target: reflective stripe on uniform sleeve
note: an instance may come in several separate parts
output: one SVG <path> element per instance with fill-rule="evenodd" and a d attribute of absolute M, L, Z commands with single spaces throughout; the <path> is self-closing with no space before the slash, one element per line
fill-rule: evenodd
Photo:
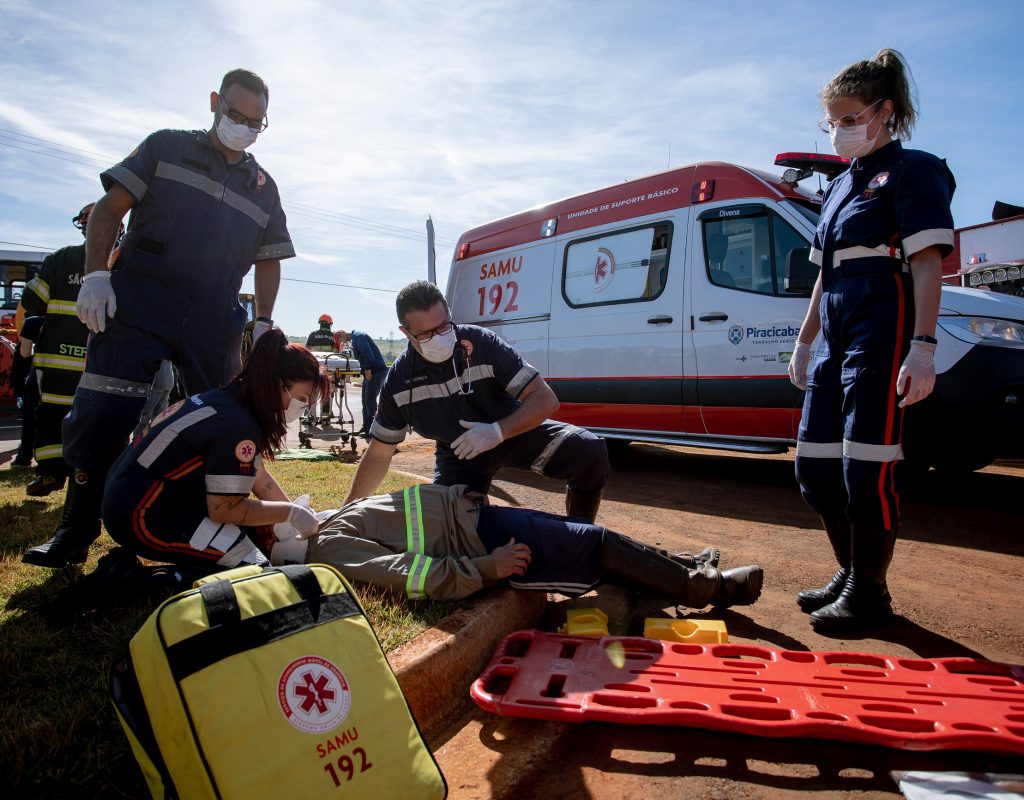
<path fill-rule="evenodd" d="M 37 276 L 30 281 L 25 287 L 26 291 L 32 291 L 45 303 L 49 303 L 50 293 L 50 289 L 47 283 L 41 276 Z"/>
<path fill-rule="evenodd" d="M 843 458 L 843 442 L 839 441 L 835 442 L 822 443 L 798 440 L 796 448 L 796 457 L 811 458 Z"/>
<path fill-rule="evenodd" d="M 148 189 L 148 185 L 125 166 L 119 164 L 112 167 L 105 172 L 106 175 L 114 180 L 133 195 L 137 201 L 141 201 Z"/>
<path fill-rule="evenodd" d="M 933 245 L 944 245 L 952 247 L 954 242 L 954 232 L 950 229 L 930 229 L 916 233 L 902 241 L 908 258 L 913 255 Z"/>
<path fill-rule="evenodd" d="M 407 427 L 396 431 L 380 425 L 375 418 L 370 425 L 370 435 L 374 438 L 386 444 L 399 444 L 406 438 L 407 432 Z"/>
<path fill-rule="evenodd" d="M 823 254 L 821 250 L 812 247 L 809 252 L 808 258 L 809 262 L 818 266 L 822 266 L 823 260 Z"/>
<path fill-rule="evenodd" d="M 85 372 L 79 384 L 79 388 L 117 396 L 128 397 L 134 396 L 138 398 L 145 399 L 151 389 L 151 383 L 137 382 Z"/>
<path fill-rule="evenodd" d="M 403 490 L 407 538 L 407 552 L 415 554 L 406 582 L 406 588 L 407 596 L 411 599 L 418 599 L 425 596 L 424 590 L 426 577 L 433 559 L 424 554 L 424 531 L 420 489 L 420 485 Z"/>
<path fill-rule="evenodd" d="M 71 396 L 42 392 L 40 395 L 40 402 L 46 404 L 69 406 L 71 406 L 73 401 L 73 395 Z"/>
<path fill-rule="evenodd" d="M 254 476 L 223 475 L 207 474 L 205 478 L 206 493 L 224 495 L 246 495 L 250 493 L 255 480 Z"/>
<path fill-rule="evenodd" d="M 183 184 L 195 188 L 243 213 L 255 222 L 262 228 L 266 227 L 270 217 L 268 213 L 262 210 L 259 206 L 230 189 L 223 184 L 197 172 L 176 164 L 160 161 L 157 166 L 155 173 L 157 177 Z"/>
<path fill-rule="evenodd" d="M 167 424 L 138 457 L 137 462 L 142 467 L 149 468 L 174 440 L 180 432 L 216 414 L 216 410 L 208 405 L 187 414 Z"/>
<path fill-rule="evenodd" d="M 535 376 L 539 374 L 537 370 L 527 363 L 523 368 L 518 371 L 505 388 L 506 393 L 516 398 Z"/>
<path fill-rule="evenodd" d="M 292 241 L 279 242 L 281 243 L 265 245 L 258 249 L 254 258 L 254 261 L 291 258 L 297 256 Z"/>
<path fill-rule="evenodd" d="M 854 460 L 884 463 L 903 460 L 903 453 L 901 444 L 870 444 L 843 439 L 843 456 Z"/>

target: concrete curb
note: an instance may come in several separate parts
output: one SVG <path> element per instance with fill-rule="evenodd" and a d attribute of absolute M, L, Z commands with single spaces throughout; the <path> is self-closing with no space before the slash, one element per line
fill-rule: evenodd
<path fill-rule="evenodd" d="M 468 707 L 470 686 L 489 661 L 498 642 L 511 631 L 535 627 L 546 607 L 548 599 L 546 593 L 500 588 L 479 595 L 431 628 L 389 654 L 388 659 L 421 730 L 429 743 L 451 723 Z"/>

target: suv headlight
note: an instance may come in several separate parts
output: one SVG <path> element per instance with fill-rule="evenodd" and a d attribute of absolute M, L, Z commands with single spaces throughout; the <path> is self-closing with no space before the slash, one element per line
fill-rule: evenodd
<path fill-rule="evenodd" d="M 961 316 L 939 317 L 938 323 L 946 332 L 960 340 L 967 342 L 987 345 L 1017 348 L 1024 348 L 1024 324 L 1017 322 L 994 318 Z"/>

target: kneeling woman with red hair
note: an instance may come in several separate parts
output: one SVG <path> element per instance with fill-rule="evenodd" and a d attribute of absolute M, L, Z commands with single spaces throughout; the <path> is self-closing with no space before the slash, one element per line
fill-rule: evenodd
<path fill-rule="evenodd" d="M 290 344 L 282 331 L 273 329 L 258 339 L 242 372 L 226 387 L 189 397 L 169 407 L 153 423 L 150 429 L 121 454 L 107 478 L 102 516 L 109 535 L 130 552 L 151 559 L 185 565 L 208 565 L 212 568 L 268 563 L 255 544 L 260 538 L 254 528 L 286 521 L 312 535 L 318 523 L 311 510 L 291 502 L 264 465 L 285 438 L 288 424 L 314 399 L 319 385 L 319 363 L 302 345 Z"/>

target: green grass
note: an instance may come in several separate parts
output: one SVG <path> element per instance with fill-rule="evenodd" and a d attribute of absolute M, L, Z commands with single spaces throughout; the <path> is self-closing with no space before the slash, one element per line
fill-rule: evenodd
<path fill-rule="evenodd" d="M 96 560 L 115 545 L 105 533 L 91 549 L 89 562 L 80 569 L 50 570 L 21 564 L 22 550 L 48 539 L 60 520 L 63 492 L 40 501 L 25 497 L 24 486 L 32 477 L 29 471 L 0 471 L 0 734 L 0 798 L 50 797 L 147 797 L 147 790 L 110 703 L 107 683 L 111 666 L 123 656 L 129 640 L 155 607 L 142 603 L 69 616 L 50 613 L 59 591 L 96 564 Z M 453 611 L 454 603 L 410 602 L 398 596 L 368 587 L 358 587 L 360 597 L 385 650 L 393 650 Z M 273 473 L 292 498 L 308 491 L 315 510 L 337 507 L 347 491 L 356 467 L 333 461 L 281 461 L 272 466 Z M 409 486 L 410 479 L 390 473 L 379 491 L 392 492 Z"/>

